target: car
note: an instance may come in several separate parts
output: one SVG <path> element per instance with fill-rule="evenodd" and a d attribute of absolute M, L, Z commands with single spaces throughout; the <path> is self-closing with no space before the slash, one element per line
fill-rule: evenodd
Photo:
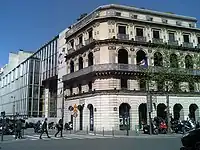
<path fill-rule="evenodd" d="M 180 148 L 180 150 L 200 150 L 200 128 L 196 128 L 198 129 L 194 129 L 190 131 L 183 135 L 183 138 L 182 136 L 181 140 L 183 147 Z"/>

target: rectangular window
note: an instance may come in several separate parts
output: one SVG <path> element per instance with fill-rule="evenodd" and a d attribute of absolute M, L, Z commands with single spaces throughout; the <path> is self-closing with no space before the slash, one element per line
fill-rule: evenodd
<path fill-rule="evenodd" d="M 81 35 L 77 38 L 79 38 L 79 44 L 82 44 L 83 42 L 83 36 Z"/>
<path fill-rule="evenodd" d="M 71 49 L 72 48 L 74 48 L 74 40 L 73 38 L 70 42 Z"/>
<path fill-rule="evenodd" d="M 133 18 L 136 19 L 139 17 L 137 15 L 133 15 Z"/>
<path fill-rule="evenodd" d="M 158 39 L 160 39 L 160 32 L 157 30 L 153 30 L 153 38 Z"/>
<path fill-rule="evenodd" d="M 200 44 L 200 37 L 197 38 L 198 44 Z"/>
<path fill-rule="evenodd" d="M 120 26 L 122 25 L 118 26 L 118 33 L 121 34 L 126 34 L 126 26 Z"/>
<path fill-rule="evenodd" d="M 127 89 L 128 85 L 127 87 L 127 79 L 121 78 L 121 89 Z"/>
<path fill-rule="evenodd" d="M 189 88 L 190 92 L 194 92 L 194 83 L 193 82 L 189 82 Z"/>
<path fill-rule="evenodd" d="M 136 36 L 144 37 L 143 36 L 143 28 L 136 28 Z"/>
<path fill-rule="evenodd" d="M 89 39 L 92 39 L 93 37 L 93 30 L 91 29 L 88 30 Z"/>
<path fill-rule="evenodd" d="M 90 81 L 88 85 L 89 91 L 92 91 L 92 81 Z"/>
<path fill-rule="evenodd" d="M 146 89 L 146 81 L 143 79 L 141 79 L 139 83 L 140 87 L 141 92 L 142 91 L 145 91 Z"/>
<path fill-rule="evenodd" d="M 73 93 L 73 87 L 70 87 L 70 95 L 74 94 Z"/>
<path fill-rule="evenodd" d="M 183 35 L 183 38 L 184 42 L 189 43 L 189 35 Z"/>
<path fill-rule="evenodd" d="M 169 33 L 169 41 L 170 41 L 174 42 L 175 40 L 175 34 L 173 33 Z"/>
<path fill-rule="evenodd" d="M 79 93 L 79 95 L 82 91 L 82 85 L 80 84 L 78 85 Z"/>
<path fill-rule="evenodd" d="M 121 12 L 116 12 L 116 16 L 121 16 Z"/>

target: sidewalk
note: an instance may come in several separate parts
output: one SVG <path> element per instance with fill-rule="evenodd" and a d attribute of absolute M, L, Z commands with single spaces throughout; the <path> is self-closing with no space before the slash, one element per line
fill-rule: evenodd
<path fill-rule="evenodd" d="M 71 134 L 85 135 L 98 136 L 112 137 L 115 138 L 113 137 L 122 138 L 175 138 L 182 137 L 182 134 L 178 134 L 174 133 L 170 134 L 161 134 L 155 135 L 143 134 L 143 132 L 141 131 L 138 133 L 137 133 L 134 131 L 129 131 L 129 135 L 127 137 L 127 131 L 114 131 L 114 133 L 111 131 L 105 131 L 103 135 L 103 132 L 88 132 L 88 133 L 85 131 L 75 131 L 77 132 L 71 131 Z"/>

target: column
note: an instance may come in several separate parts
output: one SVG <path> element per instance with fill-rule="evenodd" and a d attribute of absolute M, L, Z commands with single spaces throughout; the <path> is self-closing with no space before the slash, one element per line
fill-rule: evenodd
<path fill-rule="evenodd" d="M 49 115 L 49 97 L 50 99 L 49 94 L 49 88 L 45 88 L 44 94 L 45 92 L 44 104 L 45 104 L 44 108 L 45 110 L 44 109 L 45 117 L 46 119 Z"/>

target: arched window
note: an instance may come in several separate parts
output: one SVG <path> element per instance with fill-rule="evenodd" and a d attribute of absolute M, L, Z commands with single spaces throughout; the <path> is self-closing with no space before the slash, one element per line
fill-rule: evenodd
<path fill-rule="evenodd" d="M 70 73 L 74 72 L 74 62 L 72 60 L 70 63 Z"/>
<path fill-rule="evenodd" d="M 163 66 L 163 58 L 161 53 L 160 52 L 156 52 L 155 54 L 154 52 L 154 66 Z"/>
<path fill-rule="evenodd" d="M 88 55 L 88 66 L 92 66 L 94 64 L 93 59 L 93 53 L 91 51 Z"/>
<path fill-rule="evenodd" d="M 79 63 L 79 70 L 82 69 L 83 69 L 83 58 L 81 56 L 78 61 Z"/>
<path fill-rule="evenodd" d="M 123 64 L 128 64 L 128 52 L 124 49 L 120 49 L 118 52 L 118 63 Z"/>
<path fill-rule="evenodd" d="M 178 68 L 178 59 L 176 54 L 171 54 L 170 57 L 170 67 L 173 68 Z"/>
<path fill-rule="evenodd" d="M 193 69 L 193 61 L 191 56 L 189 55 L 188 54 L 185 58 L 185 68 L 189 69 Z"/>

